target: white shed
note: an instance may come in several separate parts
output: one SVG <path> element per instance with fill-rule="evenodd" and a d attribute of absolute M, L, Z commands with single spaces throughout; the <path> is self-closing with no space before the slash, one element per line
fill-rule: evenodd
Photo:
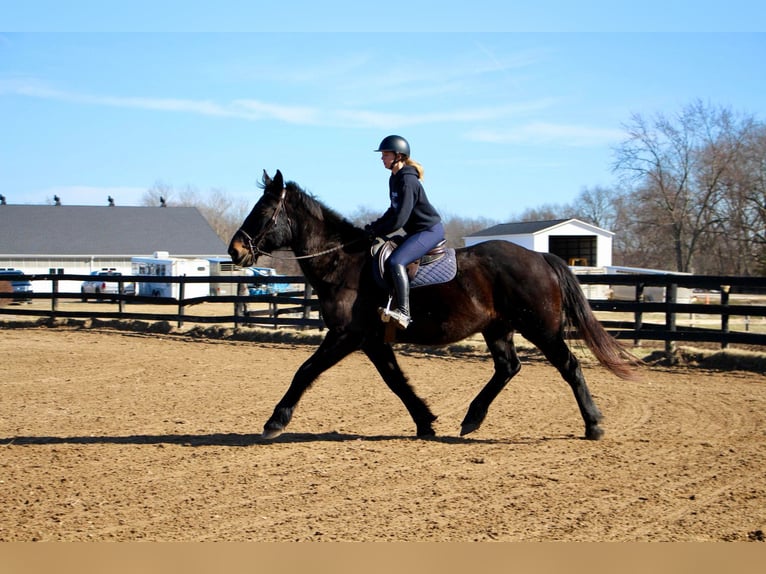
<path fill-rule="evenodd" d="M 548 252 L 559 256 L 571 266 L 584 267 L 604 267 L 612 265 L 612 248 L 614 233 L 576 219 L 551 220 L 499 224 L 464 237 L 465 245 L 469 246 L 490 240 L 501 240 L 511 242 L 537 252 Z"/>

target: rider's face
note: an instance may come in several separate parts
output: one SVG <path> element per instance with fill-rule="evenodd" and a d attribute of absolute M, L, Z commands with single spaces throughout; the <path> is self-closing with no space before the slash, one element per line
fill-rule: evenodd
<path fill-rule="evenodd" d="M 381 159 L 385 168 L 390 169 L 395 161 L 396 157 L 395 153 L 391 151 L 383 151 L 381 155 Z"/>

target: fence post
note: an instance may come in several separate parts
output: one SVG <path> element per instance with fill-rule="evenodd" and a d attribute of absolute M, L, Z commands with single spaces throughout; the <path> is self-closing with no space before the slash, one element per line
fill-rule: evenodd
<path fill-rule="evenodd" d="M 638 334 L 642 327 L 642 316 L 643 314 L 641 310 L 640 304 L 643 298 L 643 293 L 645 285 L 643 282 L 638 282 L 636 286 L 635 297 L 635 301 L 637 305 L 636 311 L 634 313 L 634 327 L 636 334 L 634 340 L 634 346 L 640 346 L 640 338 Z"/>
<path fill-rule="evenodd" d="M 666 329 L 668 332 L 668 338 L 665 342 L 665 353 L 670 358 L 675 354 L 676 348 L 676 342 L 670 338 L 670 335 L 676 331 L 676 316 L 675 312 L 671 307 L 676 303 L 677 297 L 677 284 L 673 283 L 666 286 Z"/>
<path fill-rule="evenodd" d="M 270 314 L 273 321 L 273 328 L 276 329 L 278 328 L 278 303 L 270 300 L 269 305 Z M 272 295 L 274 297 L 279 296 L 279 293 Z"/>
<path fill-rule="evenodd" d="M 120 314 L 123 314 L 125 310 L 125 301 L 122 297 L 124 297 L 124 282 L 121 278 L 118 282 L 118 294 L 121 298 L 119 299 L 118 304 L 118 310 Z"/>
<path fill-rule="evenodd" d="M 52 277 L 52 285 L 51 308 L 51 317 L 52 319 L 56 317 L 56 313 L 58 310 L 58 302 L 59 284 L 57 276 Z"/>
<path fill-rule="evenodd" d="M 310 300 L 312 292 L 312 288 L 308 281 L 304 285 L 304 300 L 306 303 L 304 306 L 303 315 L 303 319 L 307 321 L 310 319 L 310 315 L 311 309 Z M 308 328 L 308 323 L 302 325 L 300 329 L 304 330 Z"/>
<path fill-rule="evenodd" d="M 249 309 L 247 301 L 235 301 L 234 306 L 234 327 L 238 328 L 240 324 L 239 317 L 247 318 Z M 249 289 L 246 282 L 240 281 L 237 284 L 237 296 L 244 298 L 249 296 Z M 242 324 L 247 326 L 247 322 L 243 320 Z"/>
<path fill-rule="evenodd" d="M 183 327 L 184 321 L 183 322 L 184 309 L 185 287 L 185 275 L 180 277 L 179 287 L 178 310 L 178 320 L 177 324 L 178 328 Z"/>
<path fill-rule="evenodd" d="M 721 331 L 722 335 L 721 344 L 721 349 L 726 349 L 728 346 L 727 334 L 729 333 L 729 314 L 722 310 L 721 319 Z M 720 290 L 721 294 L 720 301 L 722 306 L 728 307 L 729 303 L 730 285 L 722 285 Z"/>

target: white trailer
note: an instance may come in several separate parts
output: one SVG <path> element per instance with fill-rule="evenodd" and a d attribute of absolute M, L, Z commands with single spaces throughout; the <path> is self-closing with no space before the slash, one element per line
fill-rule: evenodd
<path fill-rule="evenodd" d="M 621 266 L 606 266 L 605 270 L 607 274 L 624 274 L 628 275 L 643 274 L 668 275 L 682 275 L 687 276 L 692 274 L 662 270 Z M 636 287 L 631 285 L 611 285 L 607 294 L 607 299 L 614 300 L 635 301 L 636 295 Z M 666 286 L 661 286 L 651 285 L 644 288 L 642 300 L 648 302 L 665 302 L 666 296 Z M 691 302 L 693 294 L 693 289 L 685 287 L 678 287 L 676 294 L 676 302 L 681 303 L 687 303 Z"/>
<path fill-rule="evenodd" d="M 168 252 L 158 251 L 150 257 L 131 257 L 132 275 L 141 275 L 155 277 L 176 277 L 185 276 L 189 277 L 210 276 L 210 265 L 208 260 L 204 259 L 171 258 Z M 179 298 L 180 292 L 180 284 L 174 282 L 150 281 L 137 281 L 137 294 L 141 296 Z M 210 290 L 210 285 L 207 281 L 203 283 L 185 283 L 184 298 L 209 296 Z"/>

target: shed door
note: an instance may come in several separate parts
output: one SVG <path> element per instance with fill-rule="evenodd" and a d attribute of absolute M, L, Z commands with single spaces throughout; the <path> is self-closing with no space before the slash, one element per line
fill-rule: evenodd
<path fill-rule="evenodd" d="M 597 236 L 593 235 L 591 236 L 549 236 L 549 247 L 548 251 L 560 257 L 570 265 L 589 266 L 597 266 Z"/>

